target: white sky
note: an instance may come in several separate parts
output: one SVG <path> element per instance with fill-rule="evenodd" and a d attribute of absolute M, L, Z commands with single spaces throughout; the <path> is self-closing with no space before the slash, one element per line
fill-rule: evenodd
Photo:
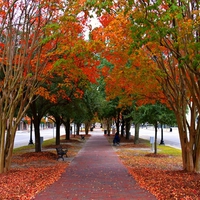
<path fill-rule="evenodd" d="M 101 23 L 99 22 L 95 13 L 92 13 L 93 17 L 94 18 L 90 18 L 90 20 L 88 22 L 89 25 L 91 25 L 92 30 L 97 27 L 101 26 Z M 89 38 L 89 29 L 86 29 L 85 32 L 85 39 L 88 40 Z"/>

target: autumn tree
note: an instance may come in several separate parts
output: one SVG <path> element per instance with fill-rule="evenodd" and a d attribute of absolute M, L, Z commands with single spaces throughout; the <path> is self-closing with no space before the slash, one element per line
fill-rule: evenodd
<path fill-rule="evenodd" d="M 132 20 L 133 41 L 133 46 L 139 48 L 143 49 L 143 54 L 148 58 L 152 60 L 156 63 L 157 67 L 158 80 L 167 99 L 176 116 L 182 150 L 183 170 L 198 172 L 200 171 L 200 121 L 196 119 L 199 115 L 200 109 L 200 104 L 199 93 L 200 89 L 199 80 L 199 22 L 199 3 L 196 1 L 157 1 L 155 2 L 139 2 L 133 5 L 134 10 L 130 16 Z M 191 117 L 187 118 L 187 108 Z"/>
<path fill-rule="evenodd" d="M 100 40 L 104 45 L 103 51 L 99 52 L 102 59 L 101 65 L 102 75 L 105 81 L 105 88 L 106 96 L 107 100 L 111 100 L 118 99 L 118 103 L 115 109 L 121 110 L 121 118 L 122 124 L 121 133 L 123 136 L 124 128 L 124 124 L 126 120 L 126 138 L 129 138 L 130 124 L 131 117 L 130 113 L 134 102 L 138 107 L 143 104 L 155 102 L 156 99 L 164 99 L 162 93 L 161 88 L 157 82 L 155 74 L 152 68 L 145 67 L 150 65 L 149 60 L 144 57 L 142 51 L 137 51 L 137 54 L 130 54 L 132 41 L 131 22 L 129 18 L 122 13 L 114 14 L 103 13 L 99 19 L 102 24 L 102 26 L 92 31 L 91 35 L 94 40 Z M 119 123 L 117 121 L 117 129 Z M 138 129 L 139 122 L 137 125 Z M 119 117 L 116 116 L 119 120 Z"/>
<path fill-rule="evenodd" d="M 0 121 L 0 173 L 8 171 L 10 167 L 15 134 L 18 126 L 28 107 L 31 102 L 34 95 L 39 86 L 39 79 L 41 83 L 45 78 L 45 76 L 52 66 L 47 64 L 50 58 L 47 54 L 56 47 L 49 37 L 44 28 L 49 22 L 54 20 L 59 14 L 58 9 L 61 8 L 59 2 L 54 3 L 43 1 L 44 2 L 36 1 L 20 1 L 16 0 L 14 1 L 1 1 L 0 6 L 0 54 L 0 82 L 1 80 L 0 89 L 0 113 L 1 111 Z"/>
<path fill-rule="evenodd" d="M 45 114 L 47 113 L 49 108 L 55 106 L 59 105 L 65 107 L 77 98 L 82 98 L 85 88 L 90 81 L 95 82 L 98 75 L 96 68 L 98 62 L 94 55 L 96 44 L 85 41 L 83 35 L 83 29 L 84 19 L 78 16 L 81 9 L 77 9 L 77 1 L 69 4 L 65 11 L 64 10 L 62 14 L 57 21 L 52 22 L 50 25 L 45 27 L 46 32 L 50 33 L 54 33 L 53 41 L 57 47 L 49 53 L 51 56 L 51 60 L 52 70 L 49 72 L 45 82 L 41 85 L 36 94 L 43 98 L 43 102 L 48 102 L 39 109 L 36 108 L 41 106 L 41 101 L 37 100 L 31 104 L 33 108 L 32 111 L 34 115 L 33 121 L 35 126 L 35 140 L 36 138 L 35 146 L 36 152 L 41 151 L 40 138 L 40 131 L 39 129 L 40 121 Z M 65 118 L 61 117 L 62 121 L 66 126 L 66 137 L 69 138 L 69 126 L 70 118 L 67 118 L 67 121 L 64 121 Z M 58 144 L 59 142 L 59 136 L 55 138 Z M 58 116 L 55 115 L 57 120 L 59 120 Z M 59 130 L 57 130 L 58 134 L 59 135 Z M 37 105 L 35 107 L 32 105 Z"/>
<path fill-rule="evenodd" d="M 180 139 L 182 151 L 183 169 L 189 171 L 200 172 L 200 141 L 199 137 L 200 131 L 200 127 L 198 118 L 200 109 L 199 102 L 199 51 L 199 2 L 190 0 L 184 1 L 122 1 L 118 2 L 110 1 L 105 4 L 102 1 L 98 7 L 94 1 L 91 5 L 101 10 L 109 10 L 109 12 L 114 8 L 118 7 L 118 12 L 121 11 L 126 15 L 131 22 L 131 36 L 132 40 L 130 48 L 134 55 L 140 55 L 139 61 L 146 60 L 146 65 L 148 68 L 144 66 L 142 68 L 153 72 L 155 78 L 158 82 L 162 89 L 165 99 L 167 99 L 167 103 L 175 113 L 179 130 Z M 187 117 L 187 110 L 189 108 L 190 118 Z"/>

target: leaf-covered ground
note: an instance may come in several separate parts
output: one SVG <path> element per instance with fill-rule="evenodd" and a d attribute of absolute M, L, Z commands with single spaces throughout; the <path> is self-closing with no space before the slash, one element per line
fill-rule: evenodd
<path fill-rule="evenodd" d="M 122 161 L 127 168 L 129 172 L 142 187 L 148 190 L 157 197 L 158 200 L 200 200 L 200 174 L 187 173 L 182 170 L 182 165 L 181 156 L 176 156 L 162 153 L 158 151 L 158 155 L 156 156 L 152 154 L 148 145 L 141 140 L 140 144 L 134 145 L 132 138 L 128 141 L 123 138 L 122 137 L 120 146 L 115 146 L 114 148 Z M 61 158 L 58 162 L 57 159 L 55 145 L 51 144 L 43 147 L 43 152 L 35 154 L 34 149 L 24 149 L 15 153 L 13 157 L 11 170 L 6 174 L 0 174 L 0 200 L 30 200 L 39 192 L 49 185 L 58 180 L 61 175 L 65 170 L 69 163 L 83 146 L 84 142 L 78 136 L 68 141 L 66 140 L 61 140 L 63 149 L 68 148 L 68 158 L 65 158 L 64 163 Z M 113 136 L 106 136 L 111 143 L 112 143 Z"/>
<path fill-rule="evenodd" d="M 68 148 L 68 154 L 67 152 L 68 157 L 63 161 L 60 158 L 57 162 L 56 145 L 52 145 L 44 146 L 42 152 L 36 153 L 35 154 L 34 149 L 27 148 L 16 152 L 18 153 L 14 153 L 12 161 L 11 169 L 8 173 L 4 174 L 0 174 L 0 200 L 29 200 L 33 198 L 35 194 L 41 191 L 46 187 L 59 179 L 61 175 L 65 170 L 69 163 L 76 155 L 83 145 L 84 141 L 79 138 L 81 137 L 77 137 L 70 140 L 61 140 L 62 148 L 64 149 Z"/>
<path fill-rule="evenodd" d="M 142 187 L 148 190 L 153 194 L 160 200 L 200 200 L 200 174 L 190 173 L 184 172 L 182 169 L 182 161 L 181 156 L 164 154 L 160 152 L 156 155 L 151 152 L 151 148 L 146 144 L 141 141 L 141 143 L 137 145 L 133 145 L 133 139 L 131 139 L 127 142 L 123 137 L 120 146 L 115 146 L 114 148 L 125 166 L 126 166 L 129 172 L 135 179 L 139 184 Z M 109 136 L 109 141 L 112 142 L 113 136 Z"/>

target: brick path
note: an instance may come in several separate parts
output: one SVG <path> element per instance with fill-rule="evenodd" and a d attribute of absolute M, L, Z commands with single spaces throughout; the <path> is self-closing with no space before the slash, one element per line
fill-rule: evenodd
<path fill-rule="evenodd" d="M 155 200 L 156 198 L 151 194 L 147 191 L 139 187 L 135 180 L 129 175 L 126 169 L 119 159 L 117 155 L 107 140 L 103 135 L 103 131 L 100 135 L 92 135 L 89 140 L 87 140 L 84 147 L 78 154 L 70 164 L 59 180 L 52 185 L 47 188 L 36 196 L 34 200 L 67 200 L 65 199 L 74 200 L 109 200 L 113 199 L 118 200 Z"/>

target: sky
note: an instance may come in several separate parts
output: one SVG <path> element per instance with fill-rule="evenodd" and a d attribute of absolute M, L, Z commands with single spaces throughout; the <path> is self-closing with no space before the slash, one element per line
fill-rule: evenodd
<path fill-rule="evenodd" d="M 93 18 L 89 18 L 91 19 L 88 21 L 89 26 L 90 24 L 92 28 L 92 30 L 97 27 L 101 26 L 101 23 L 99 22 L 97 17 L 95 13 L 92 13 Z M 88 40 L 89 38 L 89 30 L 87 27 L 85 30 L 85 39 Z"/>

